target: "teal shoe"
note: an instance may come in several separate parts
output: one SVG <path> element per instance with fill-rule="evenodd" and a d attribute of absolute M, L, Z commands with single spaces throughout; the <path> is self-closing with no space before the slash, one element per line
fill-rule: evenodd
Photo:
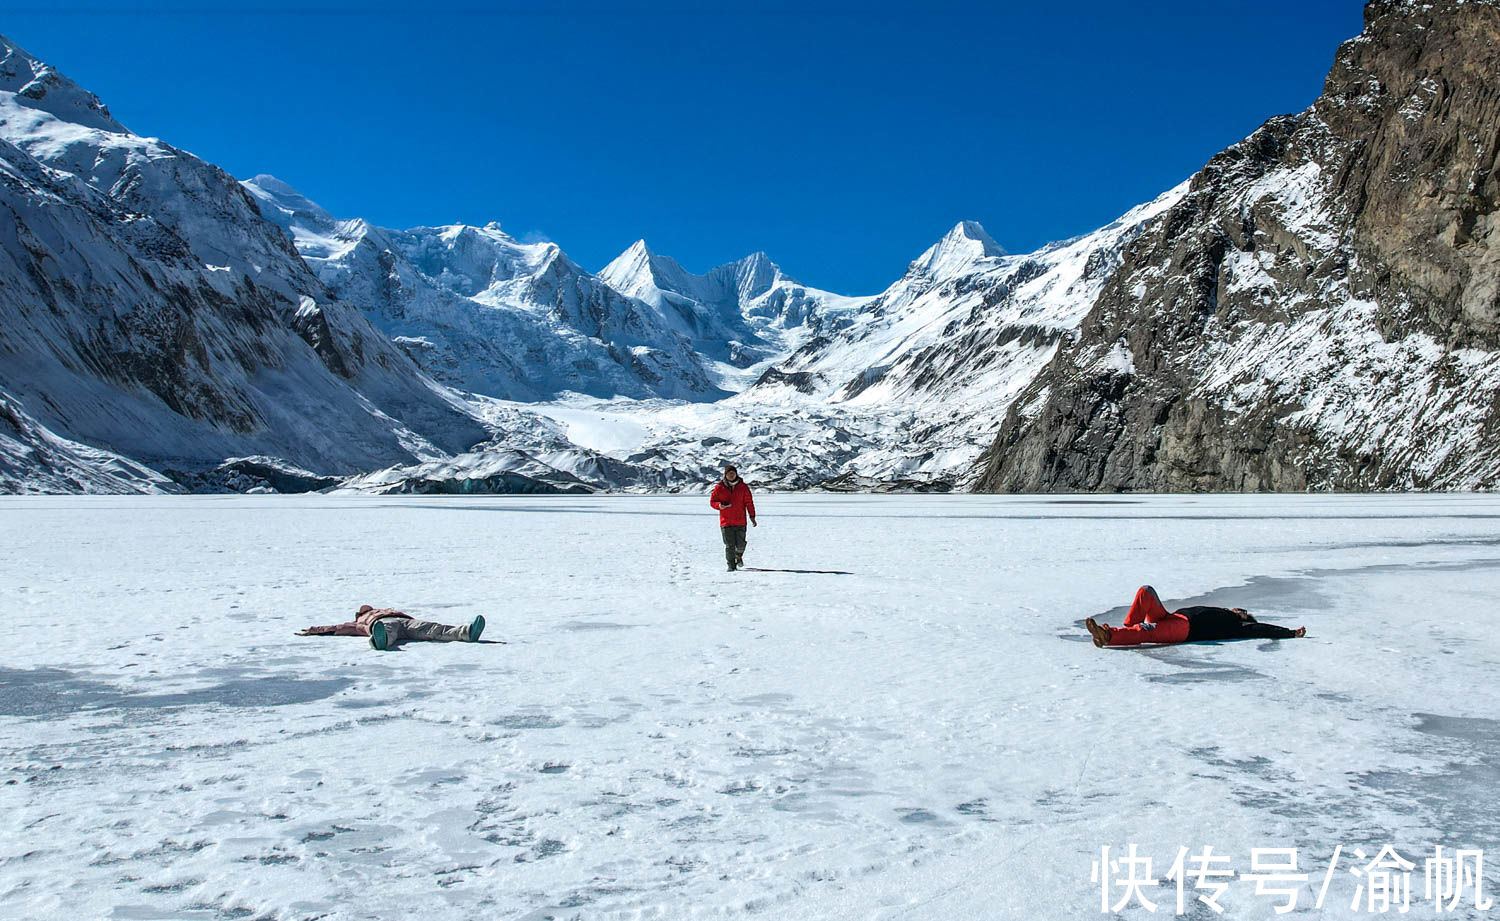
<path fill-rule="evenodd" d="M 485 621 L 484 616 L 480 615 L 475 617 L 469 626 L 468 631 L 468 640 L 472 642 L 478 641 L 485 627 Z"/>
<path fill-rule="evenodd" d="M 387 649 L 388 641 L 386 626 L 381 620 L 377 620 L 371 627 L 370 639 L 370 643 L 373 648 L 377 650 L 383 650 Z"/>

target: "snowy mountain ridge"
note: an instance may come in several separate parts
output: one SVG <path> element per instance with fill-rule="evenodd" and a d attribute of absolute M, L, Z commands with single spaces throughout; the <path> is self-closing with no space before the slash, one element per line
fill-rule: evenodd
<path fill-rule="evenodd" d="M 111 116 L 106 106 L 93 94 L 83 89 L 52 67 L 36 59 L 3 36 L 0 36 L 0 92 L 14 94 L 14 104 L 46 113 L 61 122 L 106 132 L 126 134 L 128 130 Z"/>
<path fill-rule="evenodd" d="M 715 478 L 717 466 L 731 460 L 754 482 L 786 489 L 809 489 L 829 481 L 871 484 L 894 482 L 940 491 L 963 487 L 994 433 L 993 419 L 1024 388 L 1074 330 L 1127 244 L 1186 191 L 1185 183 L 1093 233 L 1023 256 L 1001 255 L 981 226 L 969 221 L 957 226 L 909 268 L 905 276 L 875 298 L 821 302 L 801 331 L 802 344 L 767 368 L 754 385 L 727 399 L 706 403 L 581 399 L 535 403 L 482 401 L 483 412 L 496 437 L 478 451 L 447 461 L 387 470 L 349 481 L 349 489 L 374 492 L 463 491 L 465 482 L 492 484 L 499 473 L 520 473 L 545 484 L 650 490 L 698 489 Z M 715 276 L 672 276 L 674 262 L 656 256 L 650 286 L 703 304 L 729 287 L 736 262 Z M 637 280 L 650 251 L 639 244 L 627 251 Z M 619 285 L 626 276 L 617 259 L 611 275 Z M 631 290 L 655 298 L 653 291 L 638 284 Z"/>
<path fill-rule="evenodd" d="M 395 230 L 377 227 L 359 219 L 339 220 L 275 177 L 257 176 L 242 183 L 266 216 L 284 229 L 321 281 L 340 298 L 356 306 L 432 377 L 460 390 L 531 401 L 574 392 L 599 396 L 662 397 L 701 400 L 722 396 L 691 344 L 641 303 L 617 292 L 577 265 L 554 243 L 520 243 L 494 223 L 481 227 L 456 225 Z"/>
<path fill-rule="evenodd" d="M 279 229 L 263 220 L 238 183 L 221 170 L 165 143 L 128 133 L 93 96 L 5 40 L 0 68 L 0 370 L 0 393 L 27 423 L 19 429 L 86 445 L 155 469 L 212 467 L 228 456 L 265 453 L 334 473 L 432 457 L 469 446 L 485 436 L 470 407 L 424 378 L 392 344 L 320 285 Z M 20 473 L 5 478 L 5 489 L 30 489 L 35 482 Z M 132 475 L 118 482 L 124 490 L 146 481 Z"/>
<path fill-rule="evenodd" d="M 977 222 L 962 221 L 911 264 L 903 278 L 876 298 L 848 298 L 800 285 L 761 252 L 697 276 L 639 241 L 594 277 L 551 244 L 520 244 L 495 224 L 388 230 L 358 219 L 341 221 L 275 177 L 257 176 L 242 183 L 263 217 L 278 226 L 326 291 L 322 298 L 354 306 L 430 376 L 467 393 L 493 435 L 479 453 L 529 451 L 570 475 L 589 474 L 592 486 L 671 488 L 698 482 L 719 458 L 703 444 L 734 441 L 738 457 L 765 482 L 805 487 L 837 475 L 963 477 L 979 452 L 984 433 L 974 426 L 1018 388 L 1059 333 L 1036 336 L 1025 329 L 1068 326 L 1084 289 L 1061 277 L 1108 261 L 1095 250 L 1119 245 L 1117 228 L 1032 258 L 1008 256 Z M 607 451 L 571 441 L 557 417 L 575 419 L 590 397 L 610 400 L 599 411 L 635 434 Z M 238 269 L 242 246 L 220 245 L 205 253 L 204 264 Z M 965 370 L 963 364 L 996 343 L 1011 350 L 1008 356 Z M 245 445 L 224 456 L 278 455 L 263 445 Z M 288 290 L 293 316 L 312 309 L 301 293 Z M 213 244 L 219 228 L 204 228 L 197 245 Z M 320 463 L 303 455 L 288 460 L 316 471 Z M 559 396 L 575 404 L 549 408 Z M 1023 279 L 1035 282 L 1014 299 Z"/>
<path fill-rule="evenodd" d="M 1009 255 L 984 229 L 978 222 L 966 220 L 960 222 L 935 244 L 926 251 L 912 264 L 913 269 L 927 275 L 938 277 L 962 274 L 984 260 L 996 259 Z"/>
<path fill-rule="evenodd" d="M 667 324 L 689 338 L 698 350 L 716 364 L 723 386 L 736 392 L 745 388 L 763 371 L 766 362 L 783 356 L 802 341 L 827 315 L 847 312 L 867 299 L 848 297 L 805 286 L 789 276 L 762 251 L 716 267 L 701 276 L 691 273 L 670 257 L 655 253 L 640 239 L 598 273 L 600 278 L 614 289 L 649 304 Z"/>

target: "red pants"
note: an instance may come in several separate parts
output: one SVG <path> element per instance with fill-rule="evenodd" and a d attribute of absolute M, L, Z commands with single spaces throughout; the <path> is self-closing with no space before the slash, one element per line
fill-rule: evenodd
<path fill-rule="evenodd" d="M 1108 646 L 1131 646 L 1146 643 L 1181 643 L 1188 637 L 1189 625 L 1187 617 L 1166 611 L 1152 586 L 1143 586 L 1138 591 L 1122 627 L 1113 627 Z"/>

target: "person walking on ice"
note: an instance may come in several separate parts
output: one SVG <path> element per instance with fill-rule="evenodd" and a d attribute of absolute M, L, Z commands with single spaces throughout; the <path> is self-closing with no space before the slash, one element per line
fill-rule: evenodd
<path fill-rule="evenodd" d="M 309 627 L 297 632 L 297 636 L 368 636 L 372 647 L 378 650 L 391 649 L 403 642 L 412 641 L 452 642 L 456 641 L 477 642 L 485 626 L 485 620 L 482 614 L 466 625 L 454 626 L 418 620 L 400 611 L 387 608 L 376 609 L 369 605 L 362 605 L 352 620 L 341 624 Z"/>
<path fill-rule="evenodd" d="M 736 466 L 725 465 L 722 478 L 711 490 L 710 505 L 719 511 L 719 521 L 724 545 L 728 571 L 732 572 L 743 565 L 743 556 L 747 545 L 746 534 L 748 521 L 750 526 L 757 526 L 753 496 L 749 487 L 738 475 Z"/>
<path fill-rule="evenodd" d="M 1161 644 L 1232 639 L 1274 639 L 1299 638 L 1305 635 L 1305 626 L 1294 629 L 1258 621 L 1243 608 L 1230 609 L 1208 606 L 1189 606 L 1170 613 L 1166 610 L 1153 587 L 1147 585 L 1139 588 L 1122 627 L 1114 627 L 1098 623 L 1091 617 L 1084 621 L 1096 647 L 1115 646 L 1133 646 L 1147 643 Z"/>

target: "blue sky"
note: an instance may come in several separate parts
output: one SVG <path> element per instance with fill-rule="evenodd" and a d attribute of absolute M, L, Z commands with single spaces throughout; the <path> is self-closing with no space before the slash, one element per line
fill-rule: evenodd
<path fill-rule="evenodd" d="M 164 138 L 241 176 L 272 172 L 341 217 L 359 216 L 385 226 L 497 221 L 517 238 L 554 240 L 585 267 L 597 270 L 639 237 L 698 273 L 761 248 L 804 283 L 855 294 L 877 292 L 958 219 L 976 220 L 1014 253 L 1091 230 L 1175 184 L 1271 116 L 1303 109 L 1317 96 L 1338 44 L 1361 30 L 1362 5 L 1354 0 L 1121 3 L 726 4 L 557 2 L 474 4 L 68 4 L 1 8 L 4 34 L 98 94 L 132 131 Z"/>

